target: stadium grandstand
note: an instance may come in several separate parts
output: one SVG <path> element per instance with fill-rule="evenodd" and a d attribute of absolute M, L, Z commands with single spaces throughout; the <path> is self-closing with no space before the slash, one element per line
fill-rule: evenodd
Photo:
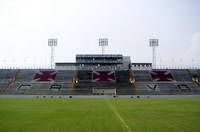
<path fill-rule="evenodd" d="M 63 62 L 59 62 L 55 63 L 55 68 L 51 69 L 0 69 L 0 94 L 3 95 L 200 95 L 200 69 L 153 69 L 151 63 L 132 63 L 129 56 L 124 56 L 121 54 L 77 54 L 75 63 Z"/>

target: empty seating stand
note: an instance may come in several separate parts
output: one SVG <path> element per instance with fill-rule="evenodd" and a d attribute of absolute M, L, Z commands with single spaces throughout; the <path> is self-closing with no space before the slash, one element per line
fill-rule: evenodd
<path fill-rule="evenodd" d="M 135 81 L 140 82 L 151 82 L 152 80 L 151 76 L 150 75 L 150 71 L 148 70 L 146 71 L 133 71 L 134 76 L 135 80 Z"/>
<path fill-rule="evenodd" d="M 169 70 L 138 70 L 134 71 L 122 70 L 100 71 L 84 70 L 77 71 L 73 70 L 65 70 L 39 69 L 10 69 L 4 70 L 0 69 L 0 94 L 15 95 L 93 95 L 93 89 L 116 89 L 116 94 L 119 95 L 171 95 L 196 94 L 200 94 L 200 85 L 194 82 L 192 78 L 195 76 L 198 78 L 200 77 L 200 70 L 175 70 L 177 69 Z M 74 79 L 76 79 L 77 83 L 74 83 Z M 130 79 L 134 79 L 131 82 Z"/>
<path fill-rule="evenodd" d="M 165 95 L 192 94 L 200 94 L 200 90 L 199 86 L 192 81 L 192 79 L 187 70 L 156 70 L 152 71 L 134 71 L 135 85 L 135 93 L 133 94 L 156 95 Z"/>
<path fill-rule="evenodd" d="M 52 95 L 50 94 L 57 95 L 62 95 L 71 94 L 73 89 L 73 86 L 72 81 L 74 77 L 75 73 L 75 71 L 59 71 L 48 69 L 36 69 L 22 69 L 18 70 L 0 70 L 0 92 L 1 94 L 20 95 L 40 95 L 38 94 L 45 95 Z"/>

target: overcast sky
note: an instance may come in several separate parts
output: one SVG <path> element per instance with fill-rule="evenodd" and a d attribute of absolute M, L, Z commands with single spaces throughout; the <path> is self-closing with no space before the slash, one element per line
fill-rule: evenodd
<path fill-rule="evenodd" d="M 47 42 L 49 38 L 58 38 L 58 46 L 56 49 L 56 62 L 75 62 L 75 54 L 101 53 L 101 49 L 98 45 L 98 38 L 109 38 L 109 45 L 106 49 L 106 53 L 119 53 L 131 57 L 132 62 L 151 62 L 152 51 L 149 46 L 148 39 L 153 38 L 159 38 L 159 46 L 157 49 L 157 64 L 168 65 L 200 65 L 200 0 L 0 0 L 0 66 L 11 65 L 20 66 L 25 65 L 34 66 L 38 65 L 45 66 L 49 65 L 50 57 L 50 49 Z"/>

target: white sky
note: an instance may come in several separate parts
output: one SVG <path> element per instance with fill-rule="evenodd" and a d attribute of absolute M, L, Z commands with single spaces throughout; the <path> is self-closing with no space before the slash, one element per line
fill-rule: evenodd
<path fill-rule="evenodd" d="M 50 57 L 50 48 L 47 46 L 48 38 L 58 38 L 58 46 L 56 49 L 56 62 L 75 62 L 75 54 L 88 53 L 100 53 L 101 49 L 98 45 L 98 38 L 102 37 L 109 38 L 109 45 L 106 49 L 106 53 L 120 53 L 124 55 L 131 56 L 132 62 L 151 62 L 151 49 L 148 43 L 148 39 L 153 38 L 159 38 L 160 45 L 157 49 L 157 63 L 164 65 L 200 65 L 200 7 L 200 0 L 0 0 L 0 66 L 6 66 L 10 65 L 19 66 L 25 65 L 34 66 L 38 65 L 45 66 L 49 65 Z"/>

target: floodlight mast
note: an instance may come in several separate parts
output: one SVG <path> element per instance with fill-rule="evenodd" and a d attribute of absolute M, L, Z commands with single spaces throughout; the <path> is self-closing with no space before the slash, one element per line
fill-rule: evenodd
<path fill-rule="evenodd" d="M 159 44 L 159 40 L 157 39 L 149 39 L 150 48 L 151 46 L 152 48 L 152 68 L 155 69 L 156 69 L 156 47 L 160 46 L 159 45 L 158 42 Z"/>
<path fill-rule="evenodd" d="M 105 47 L 108 46 L 108 39 L 106 38 L 99 38 L 99 46 L 103 47 L 102 48 L 102 54 L 106 53 L 105 52 Z"/>
<path fill-rule="evenodd" d="M 51 65 L 51 69 L 55 68 L 55 47 L 57 47 L 57 39 L 48 39 L 48 46 L 51 47 L 51 59 L 50 63 Z"/>

